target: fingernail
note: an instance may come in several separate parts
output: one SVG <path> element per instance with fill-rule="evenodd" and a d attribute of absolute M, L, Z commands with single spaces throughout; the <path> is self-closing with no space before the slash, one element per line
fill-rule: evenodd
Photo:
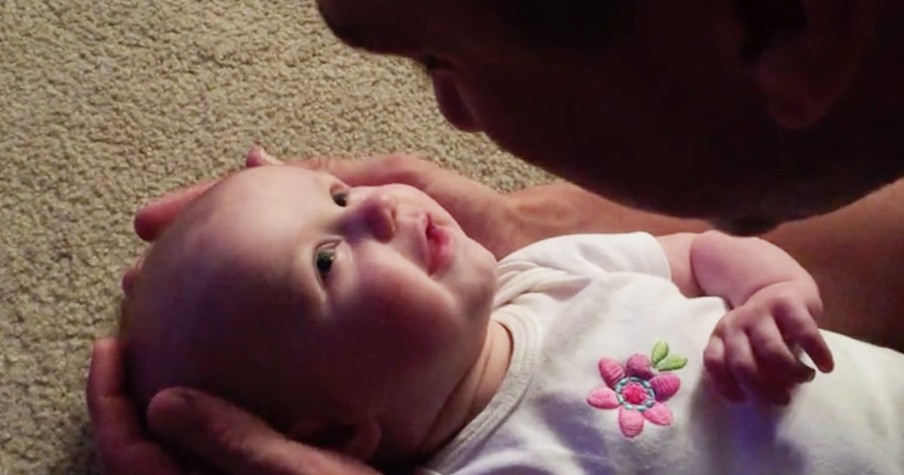
<path fill-rule="evenodd" d="M 267 152 L 263 147 L 259 147 L 260 157 L 265 161 L 271 164 L 277 165 L 278 164 L 282 164 L 282 161 L 281 161 Z"/>
<path fill-rule="evenodd" d="M 193 404 L 189 393 L 179 388 L 169 388 L 158 393 L 151 399 L 148 409 L 148 418 L 151 428 L 160 434 L 173 435 L 183 433 L 192 426 L 194 417 Z"/>

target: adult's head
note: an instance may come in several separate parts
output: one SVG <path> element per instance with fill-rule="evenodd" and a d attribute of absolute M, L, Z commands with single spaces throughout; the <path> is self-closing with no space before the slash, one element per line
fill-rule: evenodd
<path fill-rule="evenodd" d="M 514 154 L 616 199 L 672 214 L 730 221 L 748 230 L 772 222 L 823 212 L 853 200 L 904 173 L 904 73 L 901 64 L 904 10 L 900 2 L 869 0 L 748 0 L 691 2 L 604 0 L 317 0 L 326 23 L 346 43 L 375 52 L 405 56 L 424 63 L 431 75 L 439 108 L 451 123 L 464 130 L 482 131 Z"/>

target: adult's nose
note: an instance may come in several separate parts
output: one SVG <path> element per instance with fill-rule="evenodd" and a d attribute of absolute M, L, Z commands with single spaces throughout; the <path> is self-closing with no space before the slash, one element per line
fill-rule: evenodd
<path fill-rule="evenodd" d="M 393 237 L 396 231 L 396 219 L 398 204 L 398 200 L 395 195 L 379 190 L 375 190 L 363 199 L 356 210 L 356 214 L 366 229 L 377 239 L 381 241 L 388 241 Z"/>
<path fill-rule="evenodd" d="M 461 95 L 459 88 L 455 81 L 447 73 L 440 71 L 431 73 L 435 97 L 439 110 L 446 120 L 455 127 L 466 132 L 476 132 L 480 130 L 468 106 Z"/>

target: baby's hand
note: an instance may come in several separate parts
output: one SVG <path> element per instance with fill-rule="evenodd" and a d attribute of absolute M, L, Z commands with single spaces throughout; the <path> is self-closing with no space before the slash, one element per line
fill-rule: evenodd
<path fill-rule="evenodd" d="M 817 292 L 810 287 L 791 281 L 784 281 L 764 287 L 750 296 L 745 303 L 732 309 L 716 326 L 704 354 L 704 364 L 720 393 L 730 400 L 740 401 L 745 398 L 744 388 L 766 402 L 781 405 L 789 404 L 791 390 L 799 384 L 811 381 L 816 373 L 798 358 L 800 348 L 807 354 L 821 372 L 830 372 L 834 366 L 832 355 L 814 321 L 822 314 L 822 304 Z"/>

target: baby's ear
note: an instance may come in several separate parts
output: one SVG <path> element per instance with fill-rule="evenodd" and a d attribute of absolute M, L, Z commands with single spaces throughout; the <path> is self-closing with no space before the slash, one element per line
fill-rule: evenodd
<path fill-rule="evenodd" d="M 286 436 L 292 440 L 339 452 L 363 461 L 368 461 L 374 456 L 381 442 L 382 432 L 380 425 L 373 419 L 367 419 L 348 424 L 343 424 L 321 420 L 298 420 L 288 429 Z"/>

